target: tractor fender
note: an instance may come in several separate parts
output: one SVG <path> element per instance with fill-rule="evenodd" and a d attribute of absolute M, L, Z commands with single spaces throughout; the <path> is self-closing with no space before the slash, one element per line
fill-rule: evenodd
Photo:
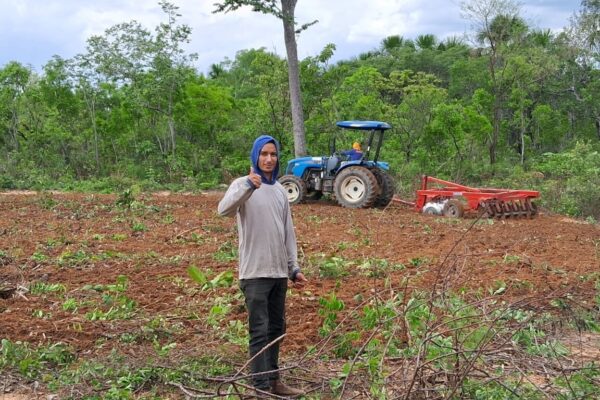
<path fill-rule="evenodd" d="M 342 161 L 339 168 L 337 169 L 335 173 L 336 175 L 338 174 L 343 170 L 349 168 L 347 167 L 356 166 L 364 166 L 364 162 L 362 165 L 360 161 Z"/>
<path fill-rule="evenodd" d="M 389 171 L 390 167 L 388 162 L 386 162 L 378 161 L 376 164 L 377 167 L 385 171 Z"/>
<path fill-rule="evenodd" d="M 361 166 L 369 169 L 374 168 L 378 168 L 388 172 L 389 168 L 389 163 L 385 162 L 378 162 L 376 163 L 372 161 L 366 161 L 357 160 L 353 161 L 343 161 L 337 171 L 336 174 L 342 170 L 351 166 Z"/>

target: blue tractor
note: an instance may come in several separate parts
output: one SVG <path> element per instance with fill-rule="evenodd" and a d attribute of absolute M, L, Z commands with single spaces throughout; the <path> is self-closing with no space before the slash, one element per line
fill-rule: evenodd
<path fill-rule="evenodd" d="M 331 145 L 331 155 L 315 157 L 310 156 L 293 159 L 289 161 L 284 175 L 280 177 L 279 181 L 286 190 L 290 204 L 296 204 L 309 199 L 314 200 L 318 199 L 324 194 L 328 194 L 338 202 L 341 206 L 349 208 L 357 208 L 386 207 L 390 202 L 394 194 L 394 183 L 388 172 L 390 164 L 378 160 L 385 132 L 392 127 L 385 122 L 373 121 L 341 121 L 336 124 L 340 128 L 362 131 L 364 135 L 363 146 L 364 150 L 358 159 L 354 159 L 335 149 L 335 137 Z"/>

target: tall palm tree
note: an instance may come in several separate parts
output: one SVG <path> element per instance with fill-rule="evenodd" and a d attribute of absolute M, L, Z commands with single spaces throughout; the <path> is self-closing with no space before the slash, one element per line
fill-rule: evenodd
<path fill-rule="evenodd" d="M 382 52 L 386 53 L 390 53 L 393 49 L 397 49 L 403 46 L 405 41 L 405 40 L 402 36 L 398 35 L 392 35 L 383 39 L 381 43 L 381 48 Z"/>
<path fill-rule="evenodd" d="M 211 79 L 216 79 L 223 75 L 225 71 L 225 70 L 222 65 L 214 63 L 210 65 L 210 70 L 208 74 Z"/>
<path fill-rule="evenodd" d="M 480 31 L 477 36 L 477 38 L 480 43 L 501 44 L 512 44 L 522 42 L 528 30 L 528 27 L 525 21 L 518 15 L 512 15 L 500 14 L 493 18 L 488 29 Z"/>
<path fill-rule="evenodd" d="M 458 47 L 468 48 L 463 39 L 457 36 L 450 36 L 445 39 L 441 44 L 445 45 L 444 46 L 444 49 L 448 49 Z"/>
<path fill-rule="evenodd" d="M 433 49 L 437 42 L 437 38 L 432 34 L 423 34 L 425 35 L 420 35 L 416 38 L 415 43 L 419 49 L 423 50 L 426 49 Z"/>
<path fill-rule="evenodd" d="M 552 43 L 553 35 L 550 29 L 543 30 L 535 30 L 530 32 L 528 36 L 528 40 L 536 46 L 546 48 Z"/>

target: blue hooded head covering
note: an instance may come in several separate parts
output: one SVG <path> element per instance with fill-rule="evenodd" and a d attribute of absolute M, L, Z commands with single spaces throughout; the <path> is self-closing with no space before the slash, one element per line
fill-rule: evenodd
<path fill-rule="evenodd" d="M 255 140 L 250 154 L 252 165 L 254 169 L 255 173 L 259 174 L 263 183 L 273 185 L 277 180 L 279 169 L 279 162 L 280 146 L 278 141 L 274 138 L 268 135 L 261 135 Z M 266 178 L 263 172 L 259 167 L 258 164 L 260 152 L 267 143 L 271 143 L 275 144 L 276 149 L 278 158 L 270 180 Z"/>

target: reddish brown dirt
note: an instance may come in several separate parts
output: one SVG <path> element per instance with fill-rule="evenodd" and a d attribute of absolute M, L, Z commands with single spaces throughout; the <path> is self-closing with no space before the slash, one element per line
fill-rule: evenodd
<path fill-rule="evenodd" d="M 104 195 L 3 193 L 0 200 L 0 288 L 16 289 L 16 293 L 0 301 L 0 337 L 36 344 L 66 342 L 81 354 L 98 351 L 98 344 L 128 332 L 138 332 L 154 317 L 160 315 L 170 322 L 178 324 L 178 350 L 224 345 L 210 335 L 204 319 L 214 297 L 233 295 L 234 306 L 226 318 L 246 321 L 236 283 L 231 288 L 203 291 L 188 277 L 187 268 L 193 264 L 211 277 L 222 271 L 235 270 L 237 261 L 217 256 L 228 249 L 224 244 L 238 246 L 234 219 L 218 217 L 215 210 L 222 193 L 143 195 L 129 212 L 115 206 L 116 196 Z M 384 280 L 365 276 L 357 266 L 367 259 L 385 259 L 389 265 L 402 264 L 391 276 L 396 285 L 408 275 L 410 288 L 432 289 L 438 282 L 445 289 L 490 293 L 503 286 L 507 289 L 499 295 L 506 302 L 528 297 L 541 304 L 551 297 L 567 295 L 591 304 L 595 292 L 593 286 L 600 270 L 600 227 L 560 216 L 542 214 L 532 219 L 501 220 L 451 219 L 420 215 L 407 208 L 394 206 L 384 210 L 351 210 L 323 201 L 295 206 L 293 211 L 301 258 L 309 283 L 302 291 L 290 291 L 288 302 L 288 335 L 282 350 L 287 353 L 302 351 L 319 340 L 318 329 L 322 322 L 318 300 L 335 290 L 339 298 L 352 305 L 357 294 L 365 295 L 382 286 Z M 83 288 L 89 284 L 114 284 L 120 274 L 129 277 L 126 295 L 138 304 L 133 318 L 91 322 L 84 315 L 102 302 L 101 294 Z M 346 260 L 348 275 L 338 279 L 319 277 L 319 261 L 329 256 Z M 66 287 L 63 293 L 30 294 L 26 289 L 36 282 L 61 283 Z M 76 312 L 62 310 L 65 298 L 76 298 L 81 304 Z M 133 227 L 137 222 L 145 227 L 136 231 Z"/>

